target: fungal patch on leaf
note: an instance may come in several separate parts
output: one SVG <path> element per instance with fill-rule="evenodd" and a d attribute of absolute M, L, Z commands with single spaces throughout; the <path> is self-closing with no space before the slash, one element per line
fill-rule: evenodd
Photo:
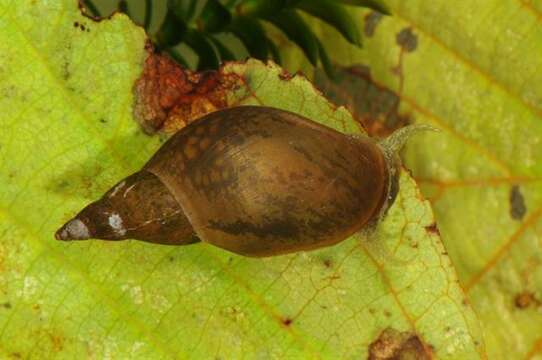
<path fill-rule="evenodd" d="M 440 231 L 439 230 L 436 222 L 435 222 L 430 225 L 425 227 L 426 231 L 433 234 L 440 235 Z"/>
<path fill-rule="evenodd" d="M 228 98 L 228 93 L 241 86 L 242 82 L 238 75 L 224 73 L 222 68 L 217 71 L 194 72 L 180 66 L 168 56 L 155 53 L 152 47 L 149 43 L 146 47 L 148 53 L 142 74 L 134 86 L 135 99 L 133 109 L 134 116 L 144 130 L 150 134 L 160 131 L 168 133 L 173 133 L 187 125 L 194 120 L 210 112 L 230 106 L 231 102 Z"/>
<path fill-rule="evenodd" d="M 337 105 L 345 106 L 363 126 L 369 135 L 373 136 L 382 137 L 389 135 L 395 130 L 404 126 L 410 122 L 410 118 L 406 115 L 399 113 L 400 97 L 392 90 L 376 82 L 372 77 L 369 68 L 363 65 L 355 65 L 350 67 L 336 67 L 337 80 L 332 81 L 326 76 L 323 70 L 315 70 L 315 84 L 324 94 L 328 98 Z"/>
<path fill-rule="evenodd" d="M 404 50 L 408 52 L 412 52 L 417 49 L 418 42 L 418 38 L 416 34 L 414 34 L 411 28 L 405 28 L 399 32 L 396 37 L 396 43 Z"/>
<path fill-rule="evenodd" d="M 542 301 L 538 300 L 532 292 L 526 291 L 524 291 L 520 293 L 515 296 L 514 301 L 515 306 L 519 309 L 524 309 L 528 308 L 532 306 L 537 307 L 542 305 Z"/>
<path fill-rule="evenodd" d="M 433 358 L 431 347 L 424 343 L 416 333 L 406 332 L 401 332 L 392 328 L 385 328 L 375 341 L 370 344 L 368 359 L 373 360 L 411 359 L 424 360 L 429 360 Z"/>
<path fill-rule="evenodd" d="M 511 188 L 509 197 L 510 209 L 510 215 L 512 219 L 517 220 L 522 220 L 525 215 L 527 211 L 524 198 L 520 189 L 516 184 Z"/>

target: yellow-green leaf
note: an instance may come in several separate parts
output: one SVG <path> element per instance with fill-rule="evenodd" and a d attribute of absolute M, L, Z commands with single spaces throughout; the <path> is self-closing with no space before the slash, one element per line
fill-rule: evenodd
<path fill-rule="evenodd" d="M 477 320 L 457 283 L 455 272 L 437 234 L 430 205 L 423 200 L 412 179 L 405 172 L 401 179 L 401 192 L 386 218 L 369 240 L 355 236 L 336 246 L 316 251 L 263 259 L 244 258 L 204 244 L 181 247 L 162 246 L 132 241 L 114 242 L 92 241 L 68 243 L 54 241 L 53 231 L 80 208 L 103 193 L 119 179 L 138 169 L 161 144 L 158 138 L 145 136 L 132 118 L 132 85 L 139 75 L 146 55 L 144 50 L 145 34 L 122 14 L 97 23 L 81 15 L 75 1 L 0 1 L 0 178 L 0 358 L 125 358 L 136 359 L 209 358 L 367 358 L 369 347 L 383 334 L 401 334 L 420 345 L 417 350 L 431 352 L 439 358 L 478 358 L 484 355 L 483 342 Z M 291 110 L 348 133 L 361 131 L 345 109 L 332 107 L 303 77 L 286 78 L 281 68 L 251 61 L 227 65 L 222 71 L 241 75 L 247 85 L 230 94 L 241 104 L 263 104 Z"/>
<path fill-rule="evenodd" d="M 363 113 L 368 107 L 362 103 L 363 94 L 370 89 L 387 92 L 381 99 L 398 99 L 398 107 L 371 113 L 385 122 L 389 116 L 409 117 L 412 121 L 430 124 L 443 130 L 440 136 L 418 138 L 410 142 L 405 153 L 406 164 L 420 184 L 423 192 L 431 200 L 444 243 L 458 272 L 460 280 L 484 328 L 488 357 L 492 359 L 529 359 L 542 357 L 542 81 L 542 3 L 522 0 L 444 1 L 413 1 L 387 0 L 386 4 L 394 16 L 382 17 L 364 10 L 358 13 L 358 20 L 365 33 L 365 47 L 362 51 L 344 42 L 334 30 L 323 25 L 314 24 L 315 32 L 325 39 L 336 62 L 346 66 L 366 66 L 371 74 L 352 89 L 351 99 L 359 99 L 351 104 Z"/>

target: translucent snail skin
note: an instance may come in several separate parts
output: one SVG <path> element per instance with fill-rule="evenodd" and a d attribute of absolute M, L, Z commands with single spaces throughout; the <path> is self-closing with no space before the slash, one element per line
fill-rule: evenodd
<path fill-rule="evenodd" d="M 172 136 L 140 170 L 117 183 L 98 200 L 88 205 L 56 232 L 56 239 L 65 241 L 91 239 L 117 240 L 134 239 L 160 244 L 185 245 L 202 241 L 241 255 L 263 257 L 313 249 L 333 245 L 378 221 L 393 202 L 398 191 L 399 161 L 397 154 L 412 131 L 429 128 L 422 125 L 412 125 L 399 130 L 381 142 L 364 135 L 346 135 L 291 112 L 263 106 L 240 106 L 213 112 L 195 121 Z"/>

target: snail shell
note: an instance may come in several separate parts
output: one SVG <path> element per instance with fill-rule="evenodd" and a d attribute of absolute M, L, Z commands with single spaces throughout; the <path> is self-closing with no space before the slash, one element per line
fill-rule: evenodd
<path fill-rule="evenodd" d="M 273 108 L 257 106 L 240 106 L 210 113 L 174 134 L 140 170 L 119 182 L 100 199 L 84 208 L 80 213 L 57 231 L 56 238 L 60 240 L 79 240 L 91 238 L 111 240 L 134 239 L 163 244 L 181 245 L 203 241 L 238 254 L 249 256 L 268 256 L 334 245 L 379 219 L 393 201 L 396 194 L 399 161 L 396 154 L 410 132 L 408 127 L 396 132 L 382 143 L 363 135 L 346 135 L 290 112 Z"/>

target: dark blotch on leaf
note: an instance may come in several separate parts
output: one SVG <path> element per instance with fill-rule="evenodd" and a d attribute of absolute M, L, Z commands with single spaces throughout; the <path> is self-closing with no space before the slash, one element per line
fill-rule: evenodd
<path fill-rule="evenodd" d="M 373 360 L 411 359 L 429 360 L 433 358 L 431 346 L 423 343 L 423 342 L 417 334 L 410 332 L 401 332 L 392 328 L 387 328 L 382 331 L 378 338 L 369 345 L 369 351 L 368 359 Z"/>
<path fill-rule="evenodd" d="M 440 235 L 440 232 L 436 223 L 435 222 L 430 225 L 425 227 L 425 229 L 428 233 L 437 234 L 435 235 Z"/>
<path fill-rule="evenodd" d="M 410 122 L 409 116 L 404 114 L 399 114 L 400 97 L 392 90 L 376 82 L 372 77 L 368 67 L 360 64 L 345 68 L 340 67 L 336 67 L 335 71 L 337 75 L 337 81 L 329 81 L 322 70 L 315 71 L 315 82 L 319 89 L 331 100 L 337 105 L 344 105 L 354 115 L 355 119 L 363 125 L 369 135 L 379 137 L 385 137 L 392 133 L 393 131 L 406 125 Z"/>
<path fill-rule="evenodd" d="M 76 21 L 73 24 L 74 27 L 77 28 L 81 29 L 83 31 L 87 30 L 88 33 L 88 30 L 85 25 Z"/>
<path fill-rule="evenodd" d="M 11 309 L 12 307 L 12 306 L 10 302 L 6 302 L 2 304 L 2 308 L 3 307 L 6 309 Z"/>
<path fill-rule="evenodd" d="M 292 324 L 293 320 L 290 318 L 284 318 L 282 321 L 282 322 L 285 326 L 289 326 Z"/>
<path fill-rule="evenodd" d="M 364 32 L 367 37 L 371 37 L 373 36 L 377 26 L 381 20 L 383 16 L 381 13 L 375 12 L 370 12 L 367 16 L 366 14 L 365 21 Z"/>
<path fill-rule="evenodd" d="M 510 207 L 510 214 L 513 220 L 522 220 L 527 211 L 525 203 L 524 198 L 518 185 L 514 185 L 511 189 L 509 197 Z"/>
<path fill-rule="evenodd" d="M 293 75 L 285 69 L 283 69 L 278 75 L 281 80 L 286 80 L 286 81 L 291 79 L 295 76 Z"/>
<path fill-rule="evenodd" d="M 414 51 L 417 47 L 418 43 L 418 39 L 416 34 L 414 34 L 411 28 L 405 28 L 399 32 L 396 37 L 396 43 L 404 49 L 405 51 L 410 52 Z"/>
<path fill-rule="evenodd" d="M 520 309 L 524 309 L 530 307 L 531 305 L 535 305 L 536 306 L 541 305 L 541 301 L 537 300 L 534 294 L 528 291 L 524 291 L 524 292 L 517 294 L 514 300 L 514 303 L 516 307 Z"/>

